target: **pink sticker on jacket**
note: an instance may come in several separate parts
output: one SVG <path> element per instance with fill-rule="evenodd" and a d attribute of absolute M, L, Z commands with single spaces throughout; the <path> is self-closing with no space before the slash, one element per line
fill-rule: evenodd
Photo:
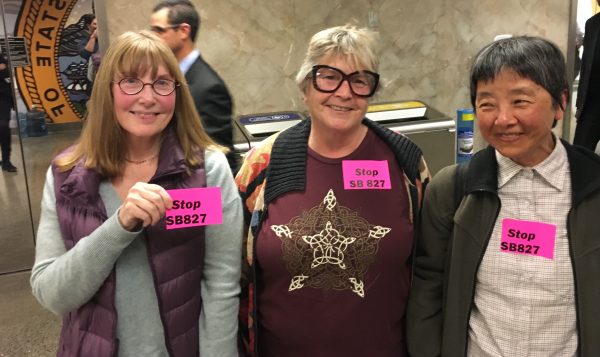
<path fill-rule="evenodd" d="M 520 220 L 506 218 L 502 222 L 502 231 L 500 249 L 503 252 L 517 254 L 539 256 L 549 259 L 554 259 L 554 254 L 556 238 L 556 225 L 541 222 Z"/>
<path fill-rule="evenodd" d="M 173 201 L 173 209 L 167 210 L 165 218 L 166 224 L 166 229 L 176 229 L 197 226 L 213 225 L 222 223 L 222 210 L 221 191 L 220 187 L 207 187 L 205 188 L 177 189 L 173 190 L 167 190 Z"/>
<path fill-rule="evenodd" d="M 391 189 L 391 184 L 390 180 L 389 167 L 387 160 L 378 161 L 374 160 L 343 160 L 342 163 L 344 189 L 349 190 L 364 190 Z"/>

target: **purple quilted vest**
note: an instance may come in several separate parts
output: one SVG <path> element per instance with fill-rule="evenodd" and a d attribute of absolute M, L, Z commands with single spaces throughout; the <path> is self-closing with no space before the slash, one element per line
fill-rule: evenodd
<path fill-rule="evenodd" d="M 165 335 L 165 343 L 170 356 L 176 357 L 199 356 L 199 319 L 202 301 L 200 291 L 204 253 L 204 229 L 198 227 L 166 231 L 164 218 L 158 224 L 144 229 L 143 234 L 145 239 Z M 116 336 L 117 312 L 115 308 L 115 268 L 97 292 L 86 304 L 64 316 L 57 356 L 74 357 L 110 357 L 118 355 L 119 342 Z M 71 249 L 78 241 L 91 233 L 107 219 L 105 207 L 99 195 L 99 187 L 102 177 L 95 171 L 87 169 L 80 163 L 70 171 L 60 173 L 53 162 L 52 167 L 55 181 L 56 207 L 61 231 L 67 250 Z M 171 130 L 165 134 L 159 157 L 159 165 L 155 175 L 150 181 L 167 189 L 201 187 L 206 187 L 205 167 L 190 169 L 191 175 L 186 174 L 187 168 L 180 145 Z"/>

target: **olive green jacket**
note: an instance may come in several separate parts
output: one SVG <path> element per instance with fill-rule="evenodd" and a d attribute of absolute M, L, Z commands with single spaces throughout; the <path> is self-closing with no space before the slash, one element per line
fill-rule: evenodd
<path fill-rule="evenodd" d="M 465 356 L 467 349 L 469 322 L 476 284 L 476 275 L 490 238 L 501 204 L 497 191 L 497 163 L 493 147 L 489 147 L 475 154 L 470 163 L 465 180 L 465 195 L 457 210 L 454 196 L 456 166 L 447 167 L 436 175 L 426 191 L 418 229 L 414 277 L 407 313 L 407 331 L 409 354 L 414 357 L 437 356 Z M 578 356 L 600 356 L 600 158 L 590 151 L 574 147 L 564 141 L 571 172 L 572 190 L 572 206 L 568 214 L 567 226 L 575 283 L 578 338 Z"/>

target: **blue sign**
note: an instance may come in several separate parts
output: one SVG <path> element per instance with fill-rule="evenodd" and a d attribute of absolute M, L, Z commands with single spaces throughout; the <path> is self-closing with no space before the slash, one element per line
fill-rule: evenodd
<path fill-rule="evenodd" d="M 474 151 L 474 127 L 473 123 L 474 119 L 474 112 L 472 108 L 463 108 L 457 110 L 457 163 L 466 162 L 470 160 Z"/>

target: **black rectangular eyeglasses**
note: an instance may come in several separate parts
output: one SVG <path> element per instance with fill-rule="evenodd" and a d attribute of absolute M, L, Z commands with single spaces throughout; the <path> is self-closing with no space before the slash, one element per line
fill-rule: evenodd
<path fill-rule="evenodd" d="M 344 80 L 348 81 L 351 92 L 360 97 L 369 97 L 375 94 L 379 81 L 379 74 L 368 70 L 358 71 L 348 74 L 346 74 L 338 68 L 326 65 L 316 65 L 312 67 L 312 82 L 315 89 L 321 92 L 328 93 L 332 93 L 339 89 Z"/>

